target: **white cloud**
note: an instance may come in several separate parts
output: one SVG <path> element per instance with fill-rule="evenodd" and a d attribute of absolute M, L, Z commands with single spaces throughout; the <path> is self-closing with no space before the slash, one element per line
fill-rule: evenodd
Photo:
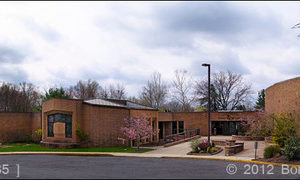
<path fill-rule="evenodd" d="M 120 82 L 125 85 L 130 95 L 136 95 L 139 90 L 149 77 L 152 72 L 157 71 L 161 72 L 165 80 L 170 81 L 175 70 L 184 68 L 191 72 L 196 78 L 202 78 L 206 76 L 206 69 L 200 66 L 204 61 L 211 63 L 213 71 L 230 70 L 244 74 L 246 79 L 251 82 L 256 92 L 279 81 L 299 75 L 297 71 L 300 66 L 300 54 L 298 50 L 300 45 L 300 39 L 296 37 L 300 32 L 290 28 L 300 21 L 300 3 L 296 2 L 285 3 L 281 2 L 259 2 L 255 3 L 225 2 L 221 3 L 209 2 L 132 2 L 128 3 L 116 2 L 0 2 L 0 40 L 1 46 L 10 47 L 24 55 L 23 60 L 13 65 L 6 64 L 0 75 L 1 80 L 10 81 L 30 81 L 43 89 L 55 85 L 69 86 L 79 80 L 91 78 L 105 85 L 111 82 Z M 12 69 L 21 73 L 9 73 Z M 198 9 L 207 9 L 199 14 Z"/>

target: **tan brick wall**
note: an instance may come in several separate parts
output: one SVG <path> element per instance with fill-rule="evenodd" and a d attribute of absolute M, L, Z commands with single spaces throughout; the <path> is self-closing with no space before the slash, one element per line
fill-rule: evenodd
<path fill-rule="evenodd" d="M 200 129 L 201 136 L 202 135 L 207 135 L 208 133 L 208 127 L 207 112 L 187 112 L 167 113 L 162 113 L 160 112 L 158 116 L 159 118 L 159 122 L 176 121 L 184 121 L 184 129 Z M 211 112 L 210 114 L 211 118 L 211 122 L 214 121 L 240 121 L 248 116 L 253 116 L 257 113 L 255 112 Z M 168 127 L 169 130 L 172 127 Z"/>
<path fill-rule="evenodd" d="M 258 113 L 256 112 L 212 112 L 211 115 L 211 121 L 240 121 L 244 119 L 248 116 L 254 116 Z"/>
<path fill-rule="evenodd" d="M 201 136 L 202 135 L 207 135 L 207 113 L 185 112 L 180 112 L 178 113 L 174 113 L 173 116 L 173 120 L 176 121 L 184 121 L 184 129 L 200 129 Z"/>
<path fill-rule="evenodd" d="M 41 118 L 41 112 L 37 112 L 35 113 L 31 113 L 32 124 L 31 125 L 32 132 L 36 131 L 37 130 L 42 128 L 41 123 L 42 125 Z"/>
<path fill-rule="evenodd" d="M 42 126 L 43 134 L 42 141 L 49 142 L 60 142 L 75 143 L 79 141 L 78 137 L 76 135 L 76 127 L 79 122 L 79 126 L 80 125 L 82 121 L 81 117 L 82 113 L 82 100 L 78 100 L 60 99 L 52 99 L 48 100 L 43 103 L 42 114 Z M 71 114 L 72 116 L 72 138 L 64 138 L 48 137 L 48 129 L 47 125 L 48 119 L 48 115 L 52 114 L 56 114 L 54 113 L 60 113 Z"/>
<path fill-rule="evenodd" d="M 26 136 L 31 136 L 32 132 L 36 129 L 40 129 L 40 113 L 0 113 L 0 142 L 7 141 L 13 142 L 14 141 L 24 141 L 26 138 Z"/>
<path fill-rule="evenodd" d="M 173 113 L 169 112 L 159 112 L 158 115 L 159 122 L 162 122 L 173 121 Z"/>
<path fill-rule="evenodd" d="M 124 137 L 120 130 L 123 125 L 123 120 L 129 116 L 129 110 L 121 108 L 107 107 L 84 104 L 83 105 L 83 115 L 82 115 L 84 123 L 83 122 L 84 131 L 88 132 L 89 136 L 89 140 L 91 140 L 93 146 L 119 146 L 123 145 L 121 141 L 118 141 L 118 137 Z"/>
<path fill-rule="evenodd" d="M 300 77 L 292 79 L 291 79 L 277 83 L 269 87 L 265 90 L 265 109 L 266 113 L 271 114 L 277 114 L 287 112 L 294 112 L 292 111 L 300 112 Z"/>

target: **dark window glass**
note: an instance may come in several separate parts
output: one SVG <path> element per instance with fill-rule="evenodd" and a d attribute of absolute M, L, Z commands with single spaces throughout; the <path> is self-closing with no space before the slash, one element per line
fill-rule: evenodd
<path fill-rule="evenodd" d="M 56 122 L 60 119 L 61 115 L 62 114 L 56 114 L 52 115 L 54 116 Z"/>
<path fill-rule="evenodd" d="M 65 125 L 66 131 L 66 136 L 67 138 L 71 138 L 72 136 L 72 116 L 70 115 L 66 115 L 65 117 L 66 127 Z"/>
<path fill-rule="evenodd" d="M 172 124 L 172 134 L 177 134 L 177 121 L 173 121 Z"/>
<path fill-rule="evenodd" d="M 184 131 L 184 121 L 180 121 L 178 122 L 179 126 L 179 133 L 183 133 Z"/>
<path fill-rule="evenodd" d="M 67 114 L 51 114 L 53 115 L 48 115 L 48 137 L 54 137 L 53 128 L 54 123 L 59 122 L 65 123 L 65 134 L 67 138 L 72 138 L 72 116 Z"/>
<path fill-rule="evenodd" d="M 72 138 L 72 123 L 66 123 L 65 130 L 65 134 L 67 138 Z"/>
<path fill-rule="evenodd" d="M 54 136 L 53 131 L 53 126 L 55 119 L 53 115 L 49 115 L 48 118 L 48 137 L 53 137 Z"/>
<path fill-rule="evenodd" d="M 71 115 L 66 115 L 65 120 L 66 123 L 72 123 L 72 119 Z"/>
<path fill-rule="evenodd" d="M 54 121 L 54 116 L 50 115 L 49 117 L 48 115 L 48 122 L 49 122 L 53 123 Z"/>

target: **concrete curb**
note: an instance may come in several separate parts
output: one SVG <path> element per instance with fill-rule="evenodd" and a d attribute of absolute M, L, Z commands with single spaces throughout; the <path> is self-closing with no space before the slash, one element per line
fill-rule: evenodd
<path fill-rule="evenodd" d="M 131 155 L 119 153 L 117 154 L 113 153 L 109 153 L 81 152 L 1 152 L 0 155 L 50 155 L 55 155 L 74 156 L 102 156 L 121 157 L 135 157 L 154 158 L 161 158 L 180 159 L 196 159 L 213 160 L 224 161 L 239 162 L 257 164 L 271 165 L 278 166 L 287 165 L 290 167 L 296 167 L 300 168 L 300 165 L 288 164 L 279 163 L 265 162 L 253 160 L 252 160 L 232 159 L 211 157 L 191 157 L 181 156 L 183 157 L 177 156 L 166 156 L 160 155 L 162 156 L 157 155 L 151 156 L 145 154 L 135 155 L 135 153 L 129 154 Z"/>
<path fill-rule="evenodd" d="M 109 153 L 101 153 L 79 152 L 2 152 L 1 151 L 0 156 L 3 155 L 56 155 L 73 156 L 114 156 L 113 154 Z"/>

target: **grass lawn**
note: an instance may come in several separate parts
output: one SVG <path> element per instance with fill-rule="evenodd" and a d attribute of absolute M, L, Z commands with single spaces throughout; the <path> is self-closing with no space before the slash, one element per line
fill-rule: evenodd
<path fill-rule="evenodd" d="M 54 148 L 50 148 L 42 147 L 38 144 L 22 143 L 8 143 L 6 144 L 2 144 L 5 146 L 12 146 L 10 147 L 6 147 L 0 148 L 0 152 L 39 152 L 43 151 L 52 152 L 113 152 L 132 153 L 141 153 L 150 151 L 153 149 L 140 148 L 140 151 L 136 151 L 136 148 L 122 147 L 98 147 L 82 148 L 62 149 Z"/>

